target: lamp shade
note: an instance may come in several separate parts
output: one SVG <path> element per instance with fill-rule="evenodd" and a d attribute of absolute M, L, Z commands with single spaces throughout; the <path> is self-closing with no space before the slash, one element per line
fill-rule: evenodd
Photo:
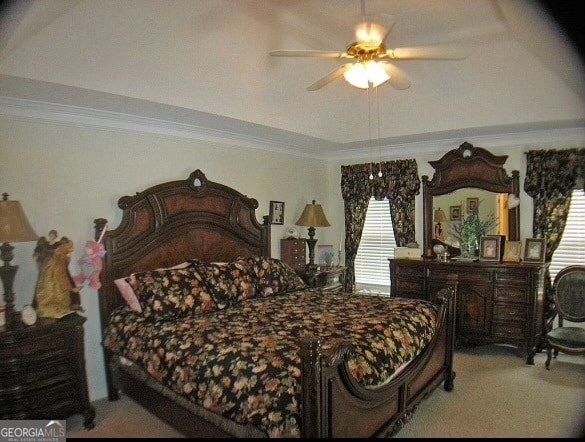
<path fill-rule="evenodd" d="M 8 200 L 8 194 L 4 193 L 3 198 L 0 202 L 0 242 L 21 242 L 34 241 L 39 238 L 31 226 L 19 202 Z"/>
<path fill-rule="evenodd" d="M 435 222 L 443 222 L 447 221 L 447 217 L 445 212 L 441 209 L 440 208 L 434 212 L 434 218 Z"/>
<path fill-rule="evenodd" d="M 331 225 L 328 221 L 320 204 L 316 204 L 314 199 L 311 204 L 307 204 L 304 209 L 299 219 L 296 221 L 295 225 L 301 226 L 314 227 L 327 227 Z"/>

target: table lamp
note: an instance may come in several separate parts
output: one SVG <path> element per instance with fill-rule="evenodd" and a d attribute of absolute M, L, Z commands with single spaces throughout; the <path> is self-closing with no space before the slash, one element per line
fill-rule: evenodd
<path fill-rule="evenodd" d="M 306 271 L 314 272 L 317 270 L 317 266 L 314 262 L 314 252 L 317 241 L 314 237 L 315 235 L 315 227 L 327 227 L 331 225 L 328 221 L 320 204 L 316 204 L 314 199 L 311 204 L 306 204 L 306 205 L 300 217 L 295 224 L 298 226 L 307 226 L 309 238 L 307 242 L 309 250 L 309 262 L 306 266 Z"/>
<path fill-rule="evenodd" d="M 445 212 L 441 209 L 440 208 L 434 212 L 434 219 L 436 223 L 435 226 L 435 238 L 442 240 L 444 240 L 443 230 L 442 227 L 441 223 L 447 221 L 447 217 Z"/>
<path fill-rule="evenodd" d="M 4 263 L 0 268 L 0 277 L 2 281 L 4 289 L 4 295 L 6 326 L 7 330 L 14 324 L 14 298 L 13 285 L 18 266 L 9 265 L 14 256 L 13 253 L 14 247 L 9 244 L 11 242 L 23 242 L 34 241 L 39 238 L 30 225 L 26 216 L 19 202 L 8 200 L 8 193 L 3 193 L 3 197 L 0 203 L 0 241 L 2 244 L 0 247 L 0 257 Z"/>

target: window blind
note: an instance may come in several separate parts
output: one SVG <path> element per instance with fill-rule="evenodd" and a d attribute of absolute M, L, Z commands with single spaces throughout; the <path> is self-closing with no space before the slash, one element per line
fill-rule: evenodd
<path fill-rule="evenodd" d="M 394 257 L 394 247 L 396 247 L 389 208 L 388 200 L 377 201 L 372 197 L 369 203 L 363 231 L 355 262 L 356 289 L 359 291 L 390 294 L 389 258 Z"/>
<path fill-rule="evenodd" d="M 573 191 L 569 212 L 564 232 L 559 245 L 552 257 L 550 269 L 551 281 L 552 283 L 560 270 L 570 265 L 585 265 L 585 191 L 578 189 Z"/>

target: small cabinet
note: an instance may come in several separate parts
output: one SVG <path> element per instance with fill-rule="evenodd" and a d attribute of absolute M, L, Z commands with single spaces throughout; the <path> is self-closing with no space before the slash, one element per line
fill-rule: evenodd
<path fill-rule="evenodd" d="M 74 414 L 83 413 L 85 427 L 89 429 L 94 427 L 95 411 L 89 401 L 84 354 L 83 324 L 86 319 L 76 314 L 71 314 L 59 320 L 46 318 L 40 318 L 33 326 L 26 326 L 18 321 L 10 330 L 0 326 L 0 419 L 65 419 Z"/>
<path fill-rule="evenodd" d="M 281 239 L 281 261 L 287 264 L 296 270 L 304 270 L 306 265 L 306 239 L 297 239 L 291 238 L 289 239 Z"/>
<path fill-rule="evenodd" d="M 526 263 L 449 262 L 415 259 L 390 259 L 391 296 L 433 300 L 433 296 L 442 288 L 457 283 L 457 310 L 456 333 L 458 346 L 474 343 L 499 343 L 515 345 L 525 349 L 528 364 L 534 364 L 534 353 L 543 349 L 544 327 L 544 277 L 547 265 Z"/>

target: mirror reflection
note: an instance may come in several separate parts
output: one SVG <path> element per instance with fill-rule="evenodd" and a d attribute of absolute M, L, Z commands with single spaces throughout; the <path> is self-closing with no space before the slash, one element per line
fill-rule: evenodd
<path fill-rule="evenodd" d="M 433 197 L 433 238 L 458 249 L 461 245 L 461 234 L 457 231 L 461 225 L 461 221 L 476 211 L 480 220 L 487 223 L 493 219 L 485 235 L 508 235 L 508 212 L 509 204 L 514 204 L 508 200 L 508 194 L 502 193 L 496 193 L 476 188 L 463 188 L 453 192 Z"/>

